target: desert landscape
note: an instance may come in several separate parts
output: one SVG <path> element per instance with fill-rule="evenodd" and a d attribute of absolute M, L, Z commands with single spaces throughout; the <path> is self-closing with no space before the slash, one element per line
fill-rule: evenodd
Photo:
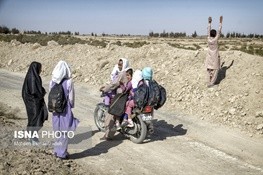
<path fill-rule="evenodd" d="M 29 64 L 33 61 L 40 61 L 43 65 L 43 69 L 42 76 L 49 78 L 54 67 L 59 60 L 64 60 L 68 62 L 72 69 L 73 73 L 73 77 L 76 82 L 85 82 L 88 86 L 99 87 L 109 82 L 109 75 L 119 58 L 128 58 L 130 65 L 134 70 L 148 66 L 152 67 L 154 71 L 154 79 L 166 88 L 168 95 L 168 99 L 164 108 L 188 114 L 195 115 L 201 119 L 208 119 L 240 129 L 254 135 L 263 135 L 263 113 L 262 109 L 263 85 L 263 64 L 261 56 L 256 56 L 239 51 L 230 49 L 236 47 L 235 43 L 250 45 L 263 45 L 262 40 L 221 40 L 221 49 L 220 53 L 222 66 L 222 70 L 219 75 L 220 83 L 216 86 L 210 89 L 206 88 L 206 77 L 204 65 L 204 60 L 206 55 L 207 44 L 205 39 L 178 39 L 174 40 L 164 39 L 155 39 L 145 40 L 149 43 L 139 48 L 133 48 L 111 44 L 118 41 L 127 42 L 129 38 L 124 39 L 112 38 L 109 37 L 105 39 L 108 43 L 106 48 L 96 47 L 88 45 L 77 44 L 73 45 L 61 45 L 51 40 L 47 46 L 42 46 L 37 43 L 33 44 L 22 44 L 14 40 L 9 43 L 1 42 L 0 53 L 1 61 L 0 65 L 2 69 L 6 69 L 10 71 L 26 73 Z M 195 50 L 187 50 L 183 48 L 195 48 L 196 44 L 200 47 Z M 142 41 L 139 38 L 133 38 L 130 42 Z M 175 48 L 170 45 L 175 43 L 182 48 Z"/>
<path fill-rule="evenodd" d="M 31 61 L 39 61 L 43 66 L 41 75 L 47 88 L 51 77 L 51 73 L 58 60 L 66 60 L 71 67 L 76 88 L 76 114 L 83 117 L 84 123 L 93 127 L 96 125 L 92 121 L 92 111 L 100 100 L 99 88 L 109 82 L 112 69 L 120 58 L 127 58 L 134 70 L 148 66 L 153 68 L 155 80 L 166 88 L 167 94 L 167 102 L 160 110 L 156 111 L 158 121 L 164 120 L 173 124 L 179 120 L 183 125 L 187 125 L 190 133 L 188 140 L 204 137 L 203 144 L 211 146 L 215 143 L 215 148 L 235 157 L 231 146 L 225 147 L 214 140 L 209 140 L 208 136 L 214 137 L 218 135 L 223 139 L 228 137 L 228 133 L 236 132 L 238 136 L 247 138 L 244 142 L 258 150 L 263 141 L 263 56 L 242 52 L 241 47 L 255 47 L 263 49 L 263 39 L 220 39 L 220 46 L 221 68 L 219 75 L 218 84 L 211 88 L 206 88 L 206 74 L 204 66 L 204 60 L 206 56 L 207 47 L 206 38 L 171 39 L 139 37 L 91 37 L 77 36 L 85 40 L 95 39 L 106 43 L 106 47 L 96 46 L 85 44 L 61 45 L 54 41 L 49 41 L 46 47 L 36 43 L 21 43 L 15 40 L 8 42 L 0 41 L 0 69 L 4 75 L 16 75 L 20 78 L 1 78 L 1 126 L 1 148 L 0 152 L 2 159 L 0 169 L 3 173 L 26 174 L 27 169 L 21 165 L 19 170 L 14 169 L 19 163 L 26 164 L 35 160 L 29 157 L 39 156 L 38 162 L 32 166 L 30 172 L 34 174 L 52 174 L 56 173 L 67 174 L 108 174 L 102 170 L 106 167 L 106 162 L 98 161 L 101 155 L 103 160 L 110 157 L 112 153 L 105 151 L 110 155 L 100 154 L 98 158 L 92 154 L 88 164 L 85 158 L 81 159 L 64 161 L 58 160 L 52 156 L 52 150 L 48 148 L 44 150 L 28 150 L 18 153 L 8 149 L 8 142 L 10 135 L 2 133 L 10 133 L 16 125 L 25 125 L 26 121 L 25 108 L 20 96 L 21 88 L 16 86 L 23 83 L 23 78 Z M 245 170 L 237 168 L 229 171 L 230 174 L 262 174 L 263 165 L 258 157 L 250 158 L 256 154 L 237 153 L 236 157 L 247 163 L 241 164 Z M 127 158 L 121 155 L 113 167 L 107 171 L 111 174 L 130 174 L 125 168 L 137 165 L 140 161 L 130 165 L 122 165 L 121 162 Z M 140 168 L 134 172 L 145 174 L 163 172 L 158 169 L 149 170 L 145 164 L 146 168 Z M 157 142 L 150 143 L 160 149 L 165 148 L 165 144 L 171 144 L 169 139 L 158 140 L 162 145 L 156 146 Z M 155 138 L 162 137 L 162 126 L 157 120 Z M 207 131 L 211 128 L 216 130 L 216 126 L 226 128 L 221 134 Z M 202 135 L 191 135 L 191 126 L 199 125 L 195 128 Z M 175 165 L 169 164 L 164 174 L 171 174 Z M 126 43 L 136 43 L 145 43 L 140 47 L 128 47 Z M 143 146 L 148 146 L 146 144 L 132 146 L 136 150 L 144 150 Z M 197 164 L 189 171 L 182 174 L 190 174 L 201 164 Z M 111 145 L 121 152 L 120 143 Z M 136 159 L 140 154 L 128 155 L 132 159 Z M 87 114 L 82 114 L 83 110 L 88 111 L 90 118 L 86 119 Z M 184 132 L 174 128 L 179 136 Z M 151 151 L 152 155 L 157 157 L 161 154 Z M 208 168 L 202 172 L 205 174 L 212 171 Z M 11 157 L 18 154 L 20 158 L 16 160 Z M 45 173 L 41 169 L 41 165 L 45 164 Z M 66 170 L 61 173 L 56 167 Z M 128 140 L 124 145 L 132 145 Z M 14 90 L 6 87 L 11 87 L 14 83 Z M 218 168 L 217 175 L 223 169 Z M 49 164 L 45 163 L 46 159 L 50 160 Z M 231 140 L 225 143 L 231 145 Z M 257 141 L 250 143 L 250 139 Z M 180 143 L 181 137 L 176 141 Z M 124 168 L 119 169 L 118 164 Z M 182 171 L 177 169 L 177 174 Z M 232 143 L 238 145 L 238 141 Z M 171 152 L 171 146 L 167 146 Z M 86 153 L 88 157 L 92 153 Z M 2 158 L 8 157 L 8 161 Z M 165 165 L 165 161 L 159 164 Z M 201 170 L 196 174 L 202 174 Z M 83 97 L 78 96 L 79 92 Z M 213 161 L 220 161 L 219 158 Z M 183 123 L 184 119 L 188 122 Z"/>

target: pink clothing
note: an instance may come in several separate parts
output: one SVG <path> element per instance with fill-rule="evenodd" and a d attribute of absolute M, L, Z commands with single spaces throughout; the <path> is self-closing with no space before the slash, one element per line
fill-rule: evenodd
<path fill-rule="evenodd" d="M 126 114 L 131 115 L 132 111 L 133 107 L 134 109 L 135 103 L 134 105 L 134 100 L 128 100 L 126 103 L 126 108 L 125 112 Z"/>
<path fill-rule="evenodd" d="M 132 87 L 130 90 L 130 93 L 128 101 L 126 103 L 126 108 L 125 113 L 129 115 L 131 115 L 133 109 L 135 105 L 133 98 L 134 96 L 134 90 L 135 92 L 137 88 L 133 89 Z M 139 81 L 138 85 L 139 87 L 142 83 L 143 85 L 143 81 Z M 131 82 L 132 81 L 128 82 L 131 83 Z"/>

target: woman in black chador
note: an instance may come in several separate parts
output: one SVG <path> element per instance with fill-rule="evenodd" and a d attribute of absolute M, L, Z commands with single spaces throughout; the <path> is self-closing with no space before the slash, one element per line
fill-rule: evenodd
<path fill-rule="evenodd" d="M 46 105 L 44 99 L 44 97 L 46 93 L 45 89 L 42 86 L 42 80 L 40 76 L 42 64 L 38 62 L 32 62 L 25 77 L 23 86 L 22 91 L 22 97 L 25 104 L 28 117 L 28 121 L 27 130 L 32 132 L 37 131 L 43 126 L 44 121 L 48 119 L 48 113 Z"/>

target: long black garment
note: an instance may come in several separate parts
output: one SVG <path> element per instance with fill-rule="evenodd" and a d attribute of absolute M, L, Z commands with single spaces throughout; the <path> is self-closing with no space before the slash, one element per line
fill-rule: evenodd
<path fill-rule="evenodd" d="M 46 93 L 45 89 L 42 86 L 42 80 L 39 74 L 40 74 L 41 70 L 41 63 L 37 62 L 32 62 L 29 68 L 25 78 L 22 90 L 22 97 L 25 104 L 28 117 L 28 123 L 27 127 L 28 130 L 37 131 L 43 126 L 44 121 L 48 119 L 48 113 L 46 105 L 44 99 L 44 97 Z"/>

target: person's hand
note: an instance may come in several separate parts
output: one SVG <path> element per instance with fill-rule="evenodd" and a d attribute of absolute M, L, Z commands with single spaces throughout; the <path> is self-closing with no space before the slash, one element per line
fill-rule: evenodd
<path fill-rule="evenodd" d="M 223 16 L 220 16 L 220 23 L 224 22 L 223 21 Z"/>
<path fill-rule="evenodd" d="M 213 22 L 212 21 L 212 17 L 209 17 L 208 20 L 209 23 Z"/>

